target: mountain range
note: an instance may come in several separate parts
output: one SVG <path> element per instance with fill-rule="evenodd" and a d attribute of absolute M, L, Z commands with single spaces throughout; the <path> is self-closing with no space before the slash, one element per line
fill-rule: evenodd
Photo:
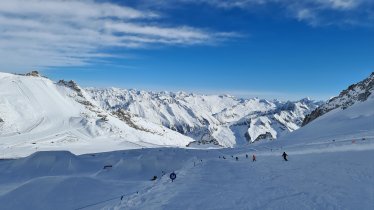
<path fill-rule="evenodd" d="M 227 95 L 203 95 L 181 92 L 152 92 L 111 88 L 102 89 L 92 88 L 81 88 L 76 82 L 62 80 L 54 82 L 36 72 L 23 75 L 0 73 L 0 146 L 4 156 L 24 156 L 40 150 L 67 150 L 80 154 L 85 153 L 161 146 L 202 148 L 238 147 L 260 141 L 269 141 L 277 139 L 294 139 L 295 143 L 301 138 L 320 139 L 329 137 L 328 132 L 335 132 L 344 135 L 348 133 L 357 136 L 371 135 L 370 122 L 373 122 L 371 112 L 373 94 L 374 74 L 359 83 L 352 85 L 335 97 L 326 102 L 313 101 L 308 98 L 297 101 L 268 100 L 255 98 L 249 99 L 242 99 Z M 349 114 L 351 109 L 359 108 L 364 112 L 357 110 L 353 114 Z M 309 135 L 296 136 L 306 131 Z"/>

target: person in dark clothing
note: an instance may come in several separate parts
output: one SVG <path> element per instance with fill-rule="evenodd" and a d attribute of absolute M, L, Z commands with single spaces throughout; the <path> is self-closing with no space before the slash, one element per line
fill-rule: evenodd
<path fill-rule="evenodd" d="M 288 161 L 287 156 L 288 156 L 287 153 L 284 152 L 282 155 L 285 161 Z"/>
<path fill-rule="evenodd" d="M 256 157 L 253 153 L 252 159 L 254 163 L 256 161 Z"/>

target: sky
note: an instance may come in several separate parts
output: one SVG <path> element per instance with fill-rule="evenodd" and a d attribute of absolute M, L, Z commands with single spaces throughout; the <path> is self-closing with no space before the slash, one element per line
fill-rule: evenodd
<path fill-rule="evenodd" d="M 2 0 L 0 4 L 0 71 L 20 73 L 38 69 L 44 75 L 54 80 L 64 79 L 77 81 L 83 87 L 115 87 L 153 91 L 182 91 L 206 94 L 228 94 L 246 98 L 255 97 L 271 99 L 294 100 L 307 97 L 319 100 L 324 100 L 336 95 L 348 86 L 365 78 L 374 70 L 374 1 L 369 0 L 174 0 L 8 0 Z"/>

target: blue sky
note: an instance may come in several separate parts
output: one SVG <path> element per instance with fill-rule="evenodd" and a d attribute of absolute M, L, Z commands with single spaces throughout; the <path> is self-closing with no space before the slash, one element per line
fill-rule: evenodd
<path fill-rule="evenodd" d="M 296 99 L 308 96 L 317 99 L 326 99 L 339 93 L 341 89 L 368 76 L 374 69 L 374 2 L 367 0 L 307 0 L 303 1 L 289 0 L 280 1 L 276 0 L 159 0 L 98 1 L 86 0 L 81 1 L 43 0 L 16 0 L 0 2 L 0 42 L 1 70 L 9 72 L 24 72 L 34 69 L 42 70 L 43 74 L 55 80 L 62 79 L 74 79 L 84 86 L 108 87 L 112 86 L 159 91 L 164 90 L 193 92 L 211 94 L 230 94 L 242 97 Z"/>

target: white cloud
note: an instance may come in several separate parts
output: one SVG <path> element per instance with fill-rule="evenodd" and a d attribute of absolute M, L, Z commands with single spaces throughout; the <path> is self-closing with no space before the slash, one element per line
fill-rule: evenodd
<path fill-rule="evenodd" d="M 91 0 L 1 0 L 0 5 L 0 55 L 1 59 L 0 66 L 1 71 L 8 71 L 27 70 L 31 68 L 74 66 L 86 65 L 92 62 L 113 56 L 109 53 L 105 53 L 106 49 L 114 47 L 128 49 L 146 47 L 152 44 L 184 45 L 213 43 L 219 40 L 228 38 L 227 34 L 220 33 L 184 26 L 161 26 L 158 22 L 162 15 L 148 11 L 142 11 L 128 7 L 109 3 L 101 3 Z"/>
<path fill-rule="evenodd" d="M 320 4 L 324 4 L 328 7 L 335 9 L 339 9 L 348 10 L 352 9 L 356 7 L 361 3 L 363 3 L 359 0 L 319 0 Z"/>
<path fill-rule="evenodd" d="M 228 0 L 180 0 L 178 1 L 193 3 L 191 2 L 200 3 L 204 3 L 220 7 L 228 8 L 233 7 L 237 7 L 246 8 L 250 6 L 263 5 L 270 4 L 291 5 L 296 5 L 294 4 L 303 5 L 315 6 L 333 9 L 352 9 L 366 2 L 371 0 Z"/>
<path fill-rule="evenodd" d="M 374 11 L 374 0 L 178 0 L 179 2 L 188 3 L 205 4 L 214 6 L 220 8 L 228 9 L 235 8 L 239 8 L 250 11 L 256 11 L 259 7 L 274 6 L 286 16 L 296 19 L 296 20 L 305 22 L 313 26 L 336 25 L 359 25 L 363 26 L 374 25 L 371 18 Z M 167 0 L 171 2 L 173 0 Z"/>

